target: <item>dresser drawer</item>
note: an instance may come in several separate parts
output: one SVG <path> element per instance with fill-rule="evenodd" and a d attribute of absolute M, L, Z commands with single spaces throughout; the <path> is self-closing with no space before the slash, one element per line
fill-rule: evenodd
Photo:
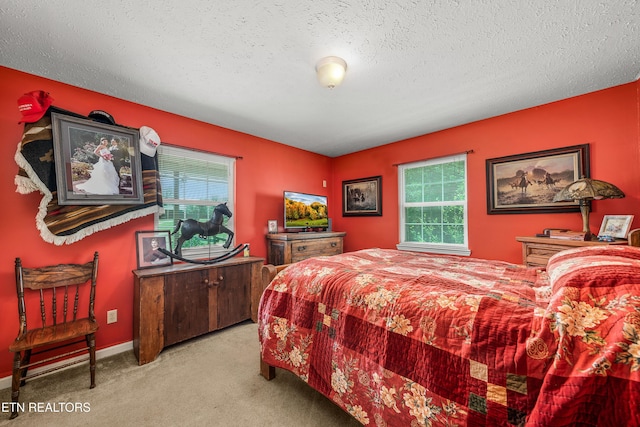
<path fill-rule="evenodd" d="M 297 262 L 312 257 L 334 255 L 342 253 L 342 239 L 333 238 L 331 239 L 318 239 L 305 241 L 293 242 L 291 246 L 291 262 Z"/>
<path fill-rule="evenodd" d="M 537 267 L 546 267 L 550 257 L 561 251 L 578 247 L 627 244 L 627 240 L 619 240 L 612 242 L 601 242 L 596 240 L 584 241 L 579 241 L 556 239 L 545 237 L 516 237 L 516 240 L 522 243 L 523 263 L 528 266 Z"/>
<path fill-rule="evenodd" d="M 532 266 L 546 266 L 547 263 L 550 257 L 557 253 L 570 248 L 562 245 L 558 246 L 539 244 L 530 244 L 526 246 L 525 260 L 525 264 Z"/>
<path fill-rule="evenodd" d="M 301 232 L 299 233 L 273 233 L 266 236 L 268 244 L 267 247 L 268 263 L 275 265 L 283 265 L 298 262 L 311 257 L 336 255 L 343 253 L 343 240 L 346 232 Z"/>

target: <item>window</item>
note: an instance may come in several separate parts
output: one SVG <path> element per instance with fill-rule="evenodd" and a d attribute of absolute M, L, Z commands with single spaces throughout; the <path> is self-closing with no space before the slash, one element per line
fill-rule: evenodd
<path fill-rule="evenodd" d="M 449 254 L 469 255 L 468 243 L 466 165 L 466 154 L 462 154 L 401 165 L 399 167 L 400 227 L 400 242 L 397 246 L 398 249 Z"/>
<path fill-rule="evenodd" d="M 190 150 L 161 144 L 158 148 L 158 166 L 161 184 L 164 209 L 164 213 L 156 216 L 156 226 L 158 230 L 169 230 L 173 232 L 177 227 L 179 220 L 192 219 L 205 223 L 212 217 L 214 208 L 219 204 L 226 202 L 232 213 L 235 211 L 233 198 L 235 159 L 198 151 Z M 186 258 L 208 258 L 227 252 L 222 246 L 228 237 L 224 234 L 212 236 L 205 239 L 195 236 L 183 244 L 182 255 Z M 233 220 L 225 217 L 224 225 L 234 231 Z M 174 249 L 179 235 L 179 231 L 171 237 Z"/>

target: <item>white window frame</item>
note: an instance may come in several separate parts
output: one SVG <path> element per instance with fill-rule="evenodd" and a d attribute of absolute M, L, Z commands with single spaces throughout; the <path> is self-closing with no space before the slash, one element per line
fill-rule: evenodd
<path fill-rule="evenodd" d="M 396 246 L 398 250 L 402 250 L 434 253 L 469 256 L 471 252 L 468 246 L 468 183 L 467 160 L 467 153 L 448 156 L 410 163 L 398 165 L 399 201 L 399 242 Z M 464 201 L 455 201 L 408 203 L 405 202 L 405 184 L 404 173 L 406 169 L 429 166 L 437 164 L 456 162 L 463 161 L 465 173 L 465 194 Z M 464 227 L 464 244 L 458 244 L 411 242 L 406 242 L 405 229 L 405 208 L 413 206 L 450 206 L 453 205 L 463 205 Z"/>
<path fill-rule="evenodd" d="M 213 206 L 226 201 L 231 212 L 235 213 L 235 158 L 186 148 L 166 145 L 163 144 L 157 148 L 159 158 L 163 155 L 170 155 L 184 158 L 223 164 L 227 166 L 228 200 L 212 201 L 208 203 L 203 203 L 193 200 L 175 199 L 171 199 L 163 197 L 163 204 L 172 204 L 206 206 Z M 182 256 L 188 259 L 197 259 L 210 258 L 221 255 L 231 250 L 223 248 L 221 244 L 212 244 L 189 248 L 182 248 Z M 224 225 L 235 233 L 234 218 L 233 215 Z M 171 236 L 172 252 L 175 247 L 180 233 L 179 229 L 176 233 Z M 156 213 L 154 216 L 154 225 L 157 230 L 159 227 L 159 219 L 162 213 Z M 175 230 L 168 230 L 172 232 Z"/>

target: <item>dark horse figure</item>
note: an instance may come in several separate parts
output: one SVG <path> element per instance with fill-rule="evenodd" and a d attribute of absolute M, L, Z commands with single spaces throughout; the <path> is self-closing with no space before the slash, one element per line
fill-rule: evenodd
<path fill-rule="evenodd" d="M 180 228 L 181 232 L 174 253 L 182 257 L 181 249 L 184 242 L 190 239 L 197 234 L 201 238 L 205 239 L 209 236 L 214 236 L 218 234 L 224 233 L 228 235 L 227 239 L 223 247 L 228 249 L 233 239 L 234 233 L 223 225 L 223 216 L 231 217 L 232 215 L 225 202 L 216 206 L 212 217 L 208 222 L 200 222 L 193 219 L 179 220 L 174 231 L 170 234 L 175 235 Z"/>

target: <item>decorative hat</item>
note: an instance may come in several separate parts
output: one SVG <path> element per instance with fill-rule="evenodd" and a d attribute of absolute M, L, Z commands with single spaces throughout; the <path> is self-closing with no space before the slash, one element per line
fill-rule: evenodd
<path fill-rule="evenodd" d="M 116 125 L 116 123 L 113 117 L 108 113 L 102 110 L 92 110 L 88 115 L 88 117 L 95 121 L 100 122 L 105 124 Z"/>
<path fill-rule="evenodd" d="M 26 93 L 18 99 L 18 108 L 24 118 L 18 123 L 33 123 L 39 121 L 45 114 L 51 104 L 52 104 L 53 100 L 46 91 L 39 90 L 37 91 L 33 91 Z"/>
<path fill-rule="evenodd" d="M 161 143 L 160 138 L 156 132 L 151 128 L 146 126 L 142 126 L 139 131 L 140 133 L 139 144 L 141 153 L 151 157 L 155 156 L 157 148 Z"/>

